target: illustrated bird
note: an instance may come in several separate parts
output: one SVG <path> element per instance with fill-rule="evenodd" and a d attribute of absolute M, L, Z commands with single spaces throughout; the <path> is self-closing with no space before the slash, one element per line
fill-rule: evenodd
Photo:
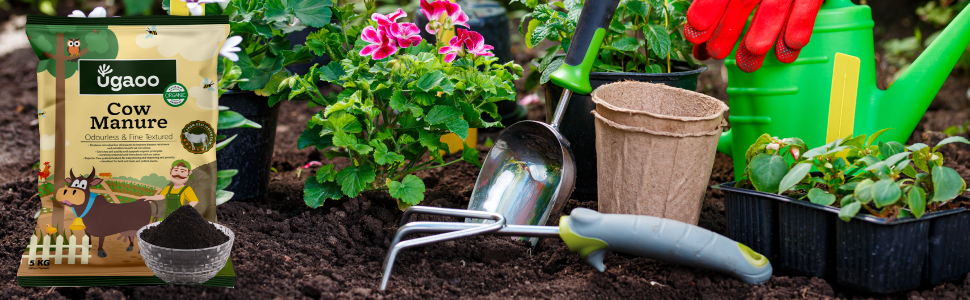
<path fill-rule="evenodd" d="M 49 224 L 47 224 L 45 230 L 48 234 L 53 234 L 57 233 L 57 229 L 53 227 Z"/>
<path fill-rule="evenodd" d="M 46 181 L 47 177 L 51 174 L 49 168 L 50 170 L 50 163 L 48 162 L 44 162 L 44 168 L 43 170 L 39 172 L 39 176 L 42 181 Z"/>
<path fill-rule="evenodd" d="M 71 57 L 78 56 L 80 52 L 80 48 L 81 44 L 80 39 L 68 39 L 67 43 L 67 47 L 68 53 Z M 70 61 L 75 62 L 79 59 L 76 58 Z"/>

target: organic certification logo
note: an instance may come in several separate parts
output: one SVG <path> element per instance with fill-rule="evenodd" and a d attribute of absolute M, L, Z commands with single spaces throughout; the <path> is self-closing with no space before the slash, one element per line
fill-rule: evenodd
<path fill-rule="evenodd" d="M 199 120 L 188 123 L 181 131 L 180 139 L 183 146 L 188 152 L 198 154 L 205 153 L 213 147 L 215 143 L 215 133 L 211 125 L 204 121 Z"/>
<path fill-rule="evenodd" d="M 178 107 L 185 103 L 188 97 L 188 92 L 184 85 L 177 83 L 173 83 L 168 85 L 163 93 L 163 98 L 167 104 L 173 107 Z"/>

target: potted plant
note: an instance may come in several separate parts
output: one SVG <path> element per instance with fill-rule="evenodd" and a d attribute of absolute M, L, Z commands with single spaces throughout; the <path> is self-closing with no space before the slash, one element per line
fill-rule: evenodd
<path fill-rule="evenodd" d="M 287 38 L 290 33 L 297 32 L 310 26 L 319 27 L 330 23 L 331 17 L 329 7 L 333 4 L 328 0 L 269 0 L 265 1 L 239 0 L 214 1 L 210 0 L 189 1 L 191 14 L 229 15 L 231 23 L 227 47 L 234 47 L 238 53 L 221 58 L 218 65 L 220 77 L 214 85 L 219 89 L 219 105 L 230 108 L 242 116 L 229 122 L 238 127 L 233 129 L 219 128 L 220 135 L 233 136 L 235 141 L 224 149 L 218 160 L 219 170 L 237 170 L 237 176 L 223 188 L 234 193 L 236 199 L 252 199 L 266 192 L 268 184 L 274 146 L 277 120 L 279 108 L 277 104 L 284 95 L 276 91 L 270 83 L 290 76 L 287 66 L 310 62 L 313 57 L 311 50 L 301 45 L 292 45 Z"/>
<path fill-rule="evenodd" d="M 693 45 L 684 38 L 683 27 L 686 22 L 685 13 L 689 5 L 688 1 L 683 0 L 653 1 L 622 1 L 614 15 L 590 74 L 590 83 L 593 89 L 605 84 L 626 80 L 659 83 L 692 91 L 696 89 L 698 75 L 706 70 L 706 66 L 696 64 L 691 56 Z M 545 50 L 545 56 L 535 59 L 532 64 L 537 68 L 530 76 L 530 82 L 545 85 L 547 120 L 550 120 L 562 91 L 561 87 L 548 82 L 550 74 L 559 68 L 564 60 L 564 55 L 570 44 L 583 4 L 582 0 L 545 1 L 527 0 L 514 0 L 522 3 L 533 10 L 522 18 L 520 29 L 523 33 L 528 47 L 538 46 L 544 39 L 556 43 Z M 559 132 L 569 141 L 576 157 L 589 158 L 577 162 L 576 188 L 571 197 L 583 200 L 593 200 L 597 198 L 596 160 L 594 118 L 589 112 L 596 109 L 589 95 L 573 94 L 564 115 L 566 121 L 562 123 Z"/>
<path fill-rule="evenodd" d="M 966 183 L 955 170 L 943 166 L 943 154 L 937 151 L 943 145 L 955 142 L 970 143 L 964 137 L 950 137 L 931 147 L 920 142 L 906 147 L 897 142 L 876 142 L 885 129 L 872 134 L 840 139 L 810 150 L 799 138 L 780 139 L 764 134 L 745 153 L 746 167 L 740 182 L 723 184 L 719 187 L 726 192 L 725 210 L 728 217 L 728 236 L 742 242 L 753 241 L 752 248 L 768 256 L 781 272 L 835 279 L 839 284 L 869 292 L 886 293 L 916 288 L 922 283 L 937 284 L 958 279 L 970 272 L 970 256 L 965 251 L 970 245 L 970 234 L 965 233 L 970 224 L 969 199 L 958 196 L 966 190 Z"/>
<path fill-rule="evenodd" d="M 425 184 L 412 173 L 464 161 L 478 165 L 478 151 L 465 144 L 460 158 L 446 162 L 438 150 L 449 150 L 447 144 L 439 141 L 443 134 L 454 133 L 464 140 L 470 128 L 500 127 L 501 122 L 483 122 L 481 114 L 486 113 L 499 120 L 496 102 L 516 99 L 513 81 L 521 76 L 522 68 L 511 62 L 499 65 L 480 34 L 463 28 L 455 28 L 457 15 L 463 14 L 459 7 L 443 7 L 457 4 L 436 0 L 427 10 L 433 21 L 423 29 L 412 23 L 397 23 L 398 19 L 407 16 L 403 9 L 387 15 L 373 14 L 375 2 L 367 1 L 364 15 L 354 13 L 352 4 L 332 8 L 338 24 L 328 24 L 308 37 L 307 46 L 317 54 L 328 54 L 334 61 L 325 66 L 313 66 L 307 75 L 273 79 L 265 88 L 290 100 L 307 100 L 309 105 L 327 107 L 313 116 L 298 142 L 300 148 L 313 146 L 330 159 L 341 157 L 349 161 L 350 165 L 340 168 L 333 164 L 323 165 L 305 181 L 304 200 L 311 207 L 319 207 L 328 199 L 356 196 L 365 191 L 388 191 L 402 210 L 424 199 Z M 341 92 L 324 95 L 315 87 L 319 80 L 343 87 Z M 432 46 L 418 35 L 422 29 L 439 36 L 438 43 Z M 456 29 L 455 37 L 445 41 L 441 36 Z"/>

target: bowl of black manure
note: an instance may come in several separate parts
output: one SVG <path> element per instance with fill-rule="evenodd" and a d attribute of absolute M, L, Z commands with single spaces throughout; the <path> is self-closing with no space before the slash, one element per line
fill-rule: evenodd
<path fill-rule="evenodd" d="M 187 205 L 179 208 L 171 213 L 167 218 L 160 222 L 154 222 L 143 227 L 137 232 L 138 242 L 143 257 L 146 264 L 156 276 L 168 283 L 179 284 L 198 284 L 203 283 L 214 277 L 225 265 L 230 254 L 235 234 L 227 227 L 209 222 L 198 213 L 193 207 Z"/>

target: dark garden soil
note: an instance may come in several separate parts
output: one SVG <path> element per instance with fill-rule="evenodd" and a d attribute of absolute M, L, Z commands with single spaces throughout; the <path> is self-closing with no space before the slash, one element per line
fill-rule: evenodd
<path fill-rule="evenodd" d="M 0 299 L 115 299 L 136 298 L 159 299 L 281 299 L 384 298 L 407 299 L 431 298 L 684 299 L 793 298 L 970 299 L 970 279 L 892 295 L 859 294 L 818 278 L 776 276 L 764 285 L 748 285 L 723 275 L 699 269 L 681 267 L 650 259 L 614 254 L 606 255 L 606 273 L 597 272 L 569 250 L 561 240 L 549 239 L 535 250 L 504 237 L 482 236 L 404 250 L 399 254 L 387 292 L 378 291 L 382 262 L 402 214 L 390 197 L 383 193 L 368 193 L 356 198 L 327 202 L 323 208 L 310 209 L 302 202 L 303 181 L 314 172 L 298 168 L 310 161 L 325 160 L 317 150 L 296 150 L 296 140 L 314 109 L 307 110 L 304 103 L 282 103 L 273 166 L 278 172 L 272 176 L 268 194 L 258 199 L 230 202 L 219 207 L 219 221 L 236 232 L 236 240 L 232 255 L 237 276 L 235 289 L 182 286 L 69 288 L 23 288 L 16 285 L 16 270 L 34 224 L 33 214 L 39 209 L 33 165 L 37 160 L 38 136 L 36 125 L 30 123 L 37 118 L 35 71 L 36 59 L 30 50 L 21 50 L 0 58 L 0 188 Z M 934 143 L 945 137 L 937 131 L 970 120 L 967 94 L 970 77 L 950 77 L 909 141 Z M 479 170 L 463 162 L 418 174 L 427 186 L 425 205 L 465 209 Z M 702 210 L 700 226 L 722 234 L 726 228 L 722 192 L 709 189 Z M 942 148 L 947 165 L 954 168 L 970 182 L 970 145 L 951 145 Z M 711 70 L 703 74 L 698 90 L 726 100 L 720 62 L 710 61 Z M 734 180 L 731 158 L 718 153 L 710 181 L 711 185 Z M 596 202 L 569 201 L 564 213 L 581 206 L 596 209 Z M 530 118 L 543 119 L 542 107 L 530 108 Z M 419 216 L 418 220 L 461 221 L 456 218 Z M 498 135 L 494 132 L 481 134 L 482 139 Z M 348 161 L 336 160 L 331 162 L 345 166 Z M 482 159 L 488 150 L 480 146 Z"/>

